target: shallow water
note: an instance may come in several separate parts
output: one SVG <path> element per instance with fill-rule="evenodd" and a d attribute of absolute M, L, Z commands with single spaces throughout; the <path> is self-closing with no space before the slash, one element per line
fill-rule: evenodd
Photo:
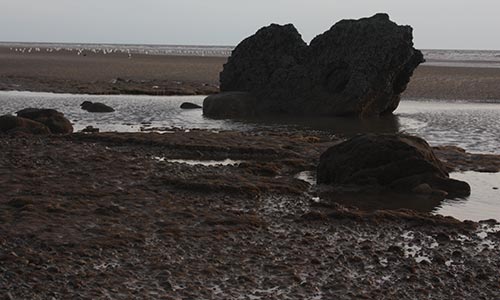
<path fill-rule="evenodd" d="M 456 145 L 472 152 L 499 153 L 500 143 L 500 103 L 461 102 L 425 101 L 403 101 L 400 106 L 395 112 L 399 119 L 400 126 L 400 130 L 421 136 L 427 140 L 431 145 Z"/>
<path fill-rule="evenodd" d="M 370 211 L 381 209 L 411 209 L 423 212 L 430 212 L 447 216 L 452 216 L 460 220 L 467 220 L 478 221 L 490 219 L 495 219 L 500 221 L 500 173 L 483 173 L 470 171 L 468 172 L 455 172 L 450 174 L 450 177 L 456 179 L 468 182 L 471 187 L 471 195 L 467 197 L 461 198 L 440 200 L 431 198 L 425 195 L 417 195 L 413 196 L 405 195 L 390 195 L 390 198 L 386 194 L 361 196 L 357 194 L 341 196 L 337 194 L 330 195 L 326 194 L 321 197 L 312 197 L 311 200 L 317 202 L 322 200 L 335 202 L 349 206 L 356 206 L 362 209 Z M 295 178 L 302 180 L 314 186 L 316 185 L 316 174 L 312 171 L 304 171 L 296 174 Z"/>
<path fill-rule="evenodd" d="M 205 96 L 151 96 L 119 95 L 82 95 L 0 91 L 0 114 L 12 114 L 21 109 L 28 107 L 54 108 L 62 112 L 73 122 L 76 132 L 90 125 L 104 131 L 127 131 L 131 132 L 159 128 L 176 128 L 190 129 L 195 128 L 231 130 L 249 130 L 261 128 L 306 129 L 326 131 L 338 135 L 349 136 L 358 133 L 374 132 L 379 133 L 391 133 L 403 131 L 421 136 L 432 145 L 455 145 L 473 152 L 497 153 L 500 145 L 500 103 L 424 101 L 402 101 L 394 116 L 362 120 L 349 118 L 316 118 L 312 119 L 282 118 L 271 118 L 256 120 L 237 121 L 229 120 L 216 120 L 204 117 L 201 110 L 185 110 L 178 108 L 182 102 L 190 102 L 201 105 Z M 113 107 L 116 111 L 112 113 L 90 113 L 80 109 L 80 104 L 84 101 L 102 102 Z"/>
<path fill-rule="evenodd" d="M 214 166 L 238 166 L 243 161 L 239 160 L 233 160 L 228 158 L 223 160 L 204 160 L 182 159 L 167 159 L 164 157 L 154 157 L 152 158 L 159 162 L 178 163 L 190 165 Z"/>
<path fill-rule="evenodd" d="M 451 199 L 447 199 L 441 202 L 433 212 L 444 215 L 450 215 L 461 220 L 471 220 L 476 221 L 488 219 L 495 219 L 500 221 L 500 173 L 489 173 L 467 172 L 461 173 L 452 173 L 449 177 L 468 182 L 471 187 L 471 195 L 465 198 Z"/>
<path fill-rule="evenodd" d="M 228 120 L 216 120 L 204 117 L 200 109 L 184 110 L 179 107 L 182 102 L 190 102 L 201 105 L 205 96 L 146 96 L 124 95 L 80 95 L 22 92 L 12 92 L 0 91 L 0 115 L 12 113 L 27 107 L 53 108 L 62 112 L 73 122 L 76 132 L 90 125 L 98 128 L 102 131 L 125 131 L 134 132 L 144 130 L 154 130 L 167 131 L 172 128 L 190 129 L 197 128 L 220 130 L 239 130 L 268 129 L 280 128 L 292 131 L 296 129 L 305 129 L 325 131 L 335 135 L 346 136 L 367 132 L 386 133 L 405 132 L 423 137 L 432 145 L 456 145 L 472 152 L 499 153 L 500 139 L 500 103 L 421 101 L 402 101 L 393 117 L 360 120 L 349 118 L 316 118 L 312 119 L 278 118 L 240 121 Z M 451 174 L 454 178 L 464 180 L 472 185 L 472 195 L 465 199 L 448 200 L 440 202 L 417 200 L 410 204 L 411 208 L 449 215 L 462 219 L 478 220 L 491 218 L 500 219 L 500 191 L 492 188 L 500 186 L 500 174 L 490 174 L 468 172 Z M 80 104 L 84 101 L 102 102 L 113 107 L 116 111 L 112 113 L 90 113 L 80 109 Z M 310 173 L 298 174 L 299 179 L 311 181 Z M 389 205 L 401 205 L 398 200 Z M 373 205 L 379 205 L 375 199 Z"/>
<path fill-rule="evenodd" d="M 101 132 L 113 131 L 124 132 L 137 132 L 142 128 L 165 127 L 218 129 L 222 128 L 239 130 L 243 130 L 246 126 L 242 124 L 238 125 L 231 121 L 215 120 L 203 117 L 201 110 L 184 110 L 179 107 L 182 102 L 190 102 L 198 104 L 202 104 L 204 96 L 179 96 L 115 95 L 83 95 L 25 92 L 10 92 L 0 91 L 0 114 L 14 113 L 19 110 L 27 107 L 46 108 L 52 108 L 62 112 L 73 122 L 75 131 L 79 131 L 89 125 L 99 128 Z M 114 108 L 116 112 L 108 113 L 90 113 L 81 109 L 80 104 L 85 101 L 102 102 Z"/>

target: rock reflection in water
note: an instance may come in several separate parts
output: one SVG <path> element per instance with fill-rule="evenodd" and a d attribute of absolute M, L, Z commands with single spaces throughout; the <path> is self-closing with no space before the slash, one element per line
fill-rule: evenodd
<path fill-rule="evenodd" d="M 371 211 L 387 209 L 410 209 L 422 212 L 429 212 L 446 216 L 451 216 L 462 221 L 466 220 L 479 221 L 489 219 L 493 219 L 500 220 L 500 173 L 484 173 L 472 172 L 452 173 L 451 177 L 455 179 L 463 180 L 469 183 L 471 187 L 471 195 L 465 198 L 445 199 L 428 195 L 385 193 L 369 193 L 347 192 L 343 193 L 328 191 L 319 192 L 319 201 L 326 203 L 330 203 L 335 202 L 350 207 L 356 207 L 362 210 Z"/>
<path fill-rule="evenodd" d="M 399 117 L 395 115 L 387 115 L 382 117 L 364 118 L 340 117 L 313 117 L 304 118 L 281 116 L 277 116 L 254 119 L 247 119 L 246 122 L 256 124 L 256 127 L 271 127 L 278 128 L 282 127 L 292 129 L 306 129 L 322 131 L 327 131 L 337 135 L 346 136 L 352 136 L 361 133 L 394 133 L 399 132 L 401 127 L 400 124 Z"/>

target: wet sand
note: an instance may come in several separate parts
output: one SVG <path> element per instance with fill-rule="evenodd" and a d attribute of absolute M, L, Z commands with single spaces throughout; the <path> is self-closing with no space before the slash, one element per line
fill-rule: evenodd
<path fill-rule="evenodd" d="M 420 206 L 419 211 L 399 210 L 363 211 L 316 198 L 322 192 L 296 176 L 300 171 L 314 171 L 321 153 L 339 140 L 327 135 L 292 132 L 222 132 L 173 130 L 175 133 L 114 133 L 37 136 L 0 135 L 0 294 L 7 299 L 94 299 L 105 298 L 128 299 L 451 299 L 496 299 L 500 297 L 500 224 L 494 221 L 468 222 L 430 214 L 433 206 Z M 115 54 L 78 56 L 74 52 L 15 54 L 0 48 L 0 89 L 84 93 L 204 94 L 217 91 L 217 79 L 225 58 L 161 56 Z M 422 66 L 418 69 L 406 97 L 458 99 L 458 94 L 477 99 L 500 99 L 486 92 L 500 73 L 497 69 L 471 69 Z M 450 170 L 499 171 L 499 155 L 471 155 L 455 147 L 442 147 L 435 150 Z M 167 161 L 171 159 L 224 160 L 244 161 L 239 165 L 201 166 Z"/>
<path fill-rule="evenodd" d="M 182 95 L 209 94 L 218 92 L 218 75 L 227 59 L 222 57 L 176 56 L 133 54 L 130 59 L 126 53 L 107 54 L 87 52 L 85 56 L 76 54 L 76 51 L 63 51 L 49 53 L 45 51 L 28 53 L 15 52 L 6 47 L 0 47 L 0 89 L 11 90 L 98 94 L 121 94 Z M 416 71 L 408 88 L 403 97 L 411 99 L 482 100 L 500 100 L 500 91 L 498 84 L 500 80 L 500 69 L 488 68 L 442 67 L 422 65 Z"/>
<path fill-rule="evenodd" d="M 493 230 L 498 224 L 492 221 L 479 223 L 466 222 L 409 210 L 365 212 L 326 201 L 316 202 L 313 198 L 315 192 L 308 183 L 295 178 L 296 172 L 314 169 L 321 152 L 338 141 L 328 136 L 269 132 L 212 132 L 195 130 L 190 132 L 179 131 L 169 134 L 114 133 L 41 136 L 5 135 L 0 137 L 0 290 L 7 299 L 95 299 L 99 298 L 132 299 L 387 299 L 497 299 L 500 295 L 500 235 Z M 157 160 L 155 156 L 170 159 L 231 159 L 245 161 L 239 166 L 200 166 Z M 441 150 L 448 155 L 449 169 L 466 169 L 470 160 L 500 161 L 498 157 L 477 156 L 464 158 L 462 152 Z"/>
<path fill-rule="evenodd" d="M 493 100 L 500 101 L 500 90 L 499 86 L 500 78 L 500 68 L 452 67 L 429 66 L 421 65 L 416 71 L 407 89 L 402 98 L 417 99 L 446 100 Z"/>
<path fill-rule="evenodd" d="M 128 53 L 118 53 L 108 54 L 87 52 L 85 56 L 72 52 L 63 50 L 50 53 L 45 51 L 28 53 L 19 53 L 0 47 L 0 89 L 68 93 L 107 94 L 193 95 L 200 94 L 210 94 L 218 91 L 218 75 L 227 59 L 218 57 L 172 56 L 162 56 L 135 54 L 129 58 Z"/>

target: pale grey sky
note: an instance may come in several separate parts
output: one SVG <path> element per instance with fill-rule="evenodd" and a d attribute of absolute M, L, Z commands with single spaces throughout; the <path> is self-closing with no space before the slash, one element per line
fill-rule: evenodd
<path fill-rule="evenodd" d="M 0 41 L 45 42 L 119 43 L 209 45 L 236 45 L 241 39 L 254 33 L 258 28 L 273 23 L 293 23 L 303 35 L 305 41 L 309 42 L 314 36 L 326 30 L 340 19 L 370 16 L 378 12 L 390 13 L 391 19 L 401 24 L 413 25 L 416 47 L 424 49 L 500 49 L 500 16 L 500 0 L 422 0 L 418 1 L 392 0 L 255 0 L 248 1 L 234 0 L 32 0 L 0 0 Z"/>

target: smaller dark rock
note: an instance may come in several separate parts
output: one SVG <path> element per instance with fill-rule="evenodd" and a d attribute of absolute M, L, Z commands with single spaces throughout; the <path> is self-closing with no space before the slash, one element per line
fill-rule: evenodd
<path fill-rule="evenodd" d="M 440 242 L 449 242 L 451 240 L 448 234 L 447 234 L 443 232 L 440 232 L 435 235 L 435 239 Z"/>
<path fill-rule="evenodd" d="M 188 102 L 185 102 L 181 104 L 180 108 L 183 109 L 199 109 L 203 107 L 196 104 Z"/>
<path fill-rule="evenodd" d="M 61 134 L 67 134 L 73 132 L 73 128 L 71 122 L 66 118 L 65 118 L 64 114 L 53 109 L 26 108 L 26 109 L 21 110 L 16 113 L 18 117 L 29 119 L 43 124 L 49 128 L 52 133 Z"/>
<path fill-rule="evenodd" d="M 116 111 L 113 108 L 105 104 L 98 102 L 85 101 L 80 105 L 82 109 L 87 111 L 90 112 L 103 113 L 112 112 Z"/>
<path fill-rule="evenodd" d="M 94 127 L 90 125 L 81 130 L 81 132 L 86 133 L 97 133 L 99 132 L 99 128 L 94 128 Z"/>
<path fill-rule="evenodd" d="M 14 116 L 10 115 L 0 116 L 0 133 L 4 133 L 21 132 L 32 134 L 50 134 L 51 132 L 49 128 L 43 124 L 29 119 Z"/>
<path fill-rule="evenodd" d="M 337 186 L 349 186 L 370 187 L 372 191 L 377 191 L 381 188 L 401 193 L 408 193 L 431 194 L 442 198 L 447 197 L 466 196 L 470 194 L 470 186 L 465 182 L 451 179 L 444 165 L 435 155 L 426 141 L 420 138 L 408 135 L 372 134 L 366 134 L 357 136 L 330 148 L 321 155 L 317 173 L 318 184 L 329 184 Z"/>

